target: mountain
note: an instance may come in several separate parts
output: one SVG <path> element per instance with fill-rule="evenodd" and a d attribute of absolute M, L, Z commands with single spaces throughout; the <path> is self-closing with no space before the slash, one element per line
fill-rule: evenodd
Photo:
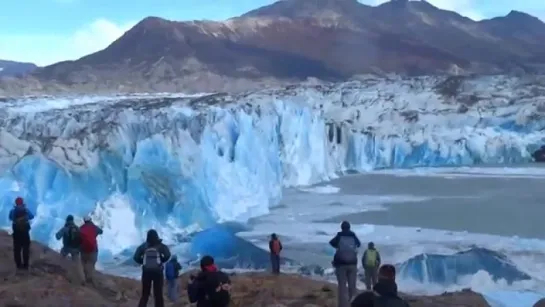
<path fill-rule="evenodd" d="M 12 61 L 2 60 L 0 60 L 0 77 L 9 76 L 17 76 L 26 74 L 32 71 L 38 67 L 35 64 L 31 63 L 24 63 Z"/>
<path fill-rule="evenodd" d="M 155 17 L 145 18 L 104 50 L 86 56 L 76 61 L 61 62 L 37 70 L 29 77 L 0 81 L 0 93 L 16 93 L 69 91 L 90 92 L 178 91 L 234 91 L 301 81 L 313 78 L 331 81 L 348 79 L 359 75 L 373 73 L 395 73 L 413 75 L 456 73 L 530 73 L 542 71 L 545 67 L 545 24 L 538 19 L 525 13 L 514 11 L 505 16 L 477 22 L 453 12 L 440 9 L 425 1 L 394 0 L 375 7 L 364 5 L 354 0 L 283 0 L 222 22 L 210 21 L 174 22 Z"/>

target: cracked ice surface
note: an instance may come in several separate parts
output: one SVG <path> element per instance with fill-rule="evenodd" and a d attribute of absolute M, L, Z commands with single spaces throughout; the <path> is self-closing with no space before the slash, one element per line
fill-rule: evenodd
<path fill-rule="evenodd" d="M 268 207 L 279 203 L 283 186 L 303 185 L 328 180 L 347 170 L 365 171 L 370 169 L 424 166 L 470 165 L 486 163 L 512 163 L 529 161 L 531 152 L 543 144 L 545 82 L 537 77 L 523 79 L 494 76 L 455 80 L 433 77 L 377 79 L 333 85 L 299 86 L 234 95 L 218 94 L 195 96 L 171 95 L 141 95 L 106 97 L 50 98 L 28 98 L 24 100 L 8 100 L 0 104 L 0 214 L 6 215 L 16 195 L 22 195 L 40 216 L 33 224 L 33 235 L 44 242 L 57 246 L 50 238 L 69 212 L 78 216 L 92 213 L 111 229 L 101 240 L 118 244 L 104 247 L 103 253 L 116 254 L 140 242 L 145 228 L 157 227 L 169 242 L 185 230 L 205 228 L 218 221 L 245 221 L 251 217 L 268 213 Z"/>

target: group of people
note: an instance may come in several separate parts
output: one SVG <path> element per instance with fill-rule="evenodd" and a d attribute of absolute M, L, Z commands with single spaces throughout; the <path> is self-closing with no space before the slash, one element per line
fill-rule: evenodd
<path fill-rule="evenodd" d="M 142 289 L 141 298 L 138 306 L 143 307 L 147 306 L 152 289 L 154 298 L 155 307 L 164 307 L 163 290 L 163 280 L 166 278 L 168 286 L 167 293 L 170 300 L 174 302 L 177 297 L 177 281 L 179 273 L 182 268 L 175 256 L 171 256 L 169 248 L 164 244 L 155 230 L 151 229 L 147 233 L 146 241 L 136 249 L 132 259 L 142 267 L 142 276 L 141 274 Z M 201 271 L 196 275 L 191 275 L 188 284 L 187 290 L 188 298 L 191 303 L 197 303 L 196 307 L 227 307 L 230 302 L 230 288 L 231 282 L 228 275 L 218 269 L 211 256 L 203 256 L 200 261 L 200 265 Z"/>
<path fill-rule="evenodd" d="M 341 229 L 329 243 L 336 250 L 333 259 L 332 264 L 334 268 L 338 286 L 337 298 L 339 307 L 408 307 L 407 303 L 397 295 L 397 285 L 395 281 L 396 271 L 395 267 L 389 264 L 381 265 L 381 257 L 373 242 L 369 242 L 367 248 L 363 254 L 361 260 L 364 276 L 364 280 L 367 291 L 357 295 L 357 289 L 356 285 L 358 276 L 358 250 L 361 246 L 361 242 L 355 233 L 351 229 L 350 222 L 344 221 L 341 224 Z M 277 235 L 273 233 L 269 242 L 269 249 L 271 257 L 271 266 L 273 274 L 279 274 L 280 270 L 280 252 L 282 249 L 282 245 Z"/>
<path fill-rule="evenodd" d="M 85 217 L 82 226 L 76 226 L 73 215 L 67 215 L 64 226 L 57 232 L 55 236 L 57 240 L 62 240 L 61 256 L 66 257 L 70 256 L 73 263 L 74 275 L 75 281 L 83 285 L 87 283 L 94 284 L 95 267 L 98 255 L 98 248 L 97 237 L 103 233 L 102 229 L 93 223 L 91 217 Z"/>
<path fill-rule="evenodd" d="M 391 307 L 407 307 L 408 305 L 397 293 L 397 285 L 395 281 L 396 271 L 395 266 L 388 264 L 381 266 L 381 258 L 372 241 L 369 243 L 367 249 L 364 253 L 361 260 L 364 273 L 364 279 L 367 291 L 356 296 L 357 292 L 356 284 L 358 269 L 358 250 L 362 245 L 356 234 L 351 229 L 350 222 L 344 221 L 341 224 L 341 230 L 329 243 L 332 247 L 336 249 L 332 263 L 334 267 L 338 285 L 338 307 L 374 307 L 378 306 Z"/>
<path fill-rule="evenodd" d="M 338 307 L 374 307 L 378 306 L 397 307 L 405 307 L 409 305 L 397 295 L 397 286 L 395 282 L 396 269 L 391 265 L 381 265 L 380 255 L 371 241 L 361 259 L 367 291 L 357 295 L 358 253 L 361 243 L 357 236 L 350 228 L 350 224 L 346 221 L 341 223 L 341 230 L 329 243 L 336 251 L 332 262 L 338 283 Z M 164 244 L 155 230 L 151 229 L 147 232 L 146 241 L 135 250 L 133 260 L 142 267 L 141 281 L 142 285 L 141 296 L 138 307 L 147 306 L 152 290 L 156 307 L 164 307 L 163 291 L 164 279 L 167 283 L 167 296 L 174 303 L 177 299 L 177 281 L 182 268 L 175 255 L 171 255 L 169 248 Z M 95 225 L 90 217 L 85 217 L 82 226 L 76 226 L 73 215 L 66 216 L 65 224 L 56 234 L 56 240 L 62 240 L 61 256 L 65 257 L 70 256 L 75 266 L 77 280 L 83 284 L 89 283 L 94 284 L 94 275 L 98 252 L 97 237 L 103 232 L 101 228 Z M 188 300 L 192 303 L 197 303 L 196 307 L 227 307 L 230 302 L 230 292 L 231 282 L 228 275 L 218 269 L 211 256 L 203 256 L 200 261 L 201 271 L 196 275 L 191 275 L 187 289 Z M 35 215 L 26 207 L 22 198 L 18 197 L 15 201 L 15 206 L 9 213 L 9 218 L 12 223 L 13 250 L 15 264 L 18 270 L 28 270 L 30 249 L 30 222 Z M 272 233 L 269 245 L 272 273 L 276 275 L 280 273 L 280 253 L 284 249 L 277 235 Z"/>
<path fill-rule="evenodd" d="M 137 248 L 133 257 L 134 261 L 142 267 L 141 281 L 142 285 L 141 296 L 138 307 L 146 307 L 153 288 L 155 307 L 164 307 L 163 291 L 164 279 L 167 284 L 167 296 L 173 302 L 177 300 L 178 279 L 182 268 L 175 255 L 171 255 L 169 248 L 164 244 L 155 230 L 151 229 L 147 233 L 146 241 Z M 82 226 L 77 226 L 72 215 L 68 215 L 65 220 L 65 224 L 56 234 L 56 240 L 62 240 L 61 256 L 71 258 L 75 272 L 75 282 L 83 284 L 97 285 L 94 276 L 98 253 L 98 246 L 97 237 L 103 233 L 102 229 L 93 223 L 91 217 L 85 217 Z M 197 303 L 197 307 L 227 307 L 230 302 L 230 286 L 231 282 L 228 275 L 217 269 L 212 256 L 205 256 L 200 259 L 201 272 L 196 275 L 191 275 L 187 291 L 190 302 Z M 24 202 L 23 198 L 19 197 L 15 199 L 15 206 L 9 211 L 9 219 L 12 225 L 13 250 L 15 265 L 18 270 L 29 270 L 29 265 L 31 238 L 30 233 L 31 227 L 30 222 L 34 219 L 34 215 Z"/>
<path fill-rule="evenodd" d="M 85 217 L 83 225 L 77 226 L 74 222 L 73 216 L 69 215 L 66 219 L 65 224 L 56 234 L 56 240 L 63 240 L 63 246 L 60 253 L 64 257 L 70 255 L 75 265 L 77 282 L 84 284 L 87 282 L 93 283 L 95 267 L 98 253 L 97 236 L 102 234 L 102 230 L 98 226 L 94 225 L 90 217 Z M 17 270 L 29 270 L 30 247 L 31 243 L 30 232 L 31 228 L 30 221 L 34 219 L 34 214 L 27 208 L 22 197 L 15 198 L 15 206 L 9 211 L 9 219 L 12 223 L 12 231 L 14 262 Z"/>

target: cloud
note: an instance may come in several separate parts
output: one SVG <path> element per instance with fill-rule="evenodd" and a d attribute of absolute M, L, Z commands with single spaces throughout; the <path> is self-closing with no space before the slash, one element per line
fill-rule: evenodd
<path fill-rule="evenodd" d="M 88 25 L 68 35 L 2 35 L 2 46 L 0 46 L 0 59 L 5 59 L 18 61 L 31 62 L 41 66 L 48 65 L 61 61 L 68 60 L 75 60 L 86 55 L 103 49 L 121 36 L 137 22 L 132 22 L 124 24 L 117 24 L 111 21 L 104 19 L 97 19 Z"/>

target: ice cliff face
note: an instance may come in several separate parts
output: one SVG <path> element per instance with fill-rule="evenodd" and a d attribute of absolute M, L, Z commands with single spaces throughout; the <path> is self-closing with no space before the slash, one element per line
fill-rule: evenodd
<path fill-rule="evenodd" d="M 380 79 L 326 86 L 296 87 L 236 95 L 215 94 L 199 97 L 140 95 L 125 97 L 101 97 L 70 99 L 45 99 L 9 100 L 0 105 L 0 215 L 6 216 L 16 195 L 21 195 L 39 216 L 33 225 L 33 236 L 51 245 L 52 232 L 62 225 L 65 216 L 70 213 L 81 216 L 91 213 L 108 229 L 102 241 L 106 253 L 115 254 L 140 242 L 144 228 L 155 227 L 170 235 L 166 240 L 173 240 L 181 231 L 207 227 L 218 221 L 241 220 L 267 213 L 269 206 L 280 202 L 282 186 L 307 184 L 329 179 L 346 170 L 363 171 L 379 167 L 400 167 L 521 162 L 531 160 L 530 153 L 542 144 L 544 136 L 545 85 L 540 79 L 524 80 L 499 76 L 471 79 Z"/>

